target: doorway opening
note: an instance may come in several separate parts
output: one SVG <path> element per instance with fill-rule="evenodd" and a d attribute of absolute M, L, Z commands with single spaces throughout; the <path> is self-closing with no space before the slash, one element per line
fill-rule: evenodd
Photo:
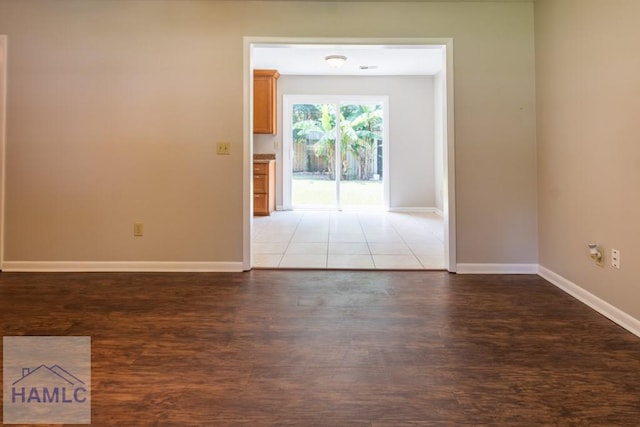
<path fill-rule="evenodd" d="M 330 209 L 334 210 L 353 209 L 380 209 L 388 207 L 388 155 L 388 98 L 371 96 L 360 97 L 344 96 L 283 95 L 283 152 L 291 154 L 283 156 L 282 164 L 283 178 L 283 210 L 298 209 Z"/>
<path fill-rule="evenodd" d="M 276 62 L 281 60 L 283 52 L 294 50 L 298 65 L 310 67 L 319 62 L 314 59 L 324 50 L 351 49 L 350 59 L 366 52 L 378 51 L 384 59 L 394 58 L 388 64 L 401 65 L 400 51 L 414 50 L 410 62 L 419 62 L 425 56 L 440 57 L 439 68 L 428 73 L 433 80 L 433 113 L 428 116 L 423 115 L 413 121 L 418 125 L 422 123 L 422 117 L 430 117 L 433 121 L 433 128 L 424 127 L 429 133 L 433 131 L 433 157 L 427 160 L 435 169 L 434 196 L 438 201 L 431 207 L 422 208 L 423 204 L 400 203 L 394 194 L 405 196 L 421 184 L 412 183 L 408 176 L 418 179 L 430 178 L 431 170 L 425 174 L 407 173 L 405 165 L 409 162 L 415 165 L 415 159 L 425 160 L 422 154 L 417 155 L 411 150 L 398 149 L 384 152 L 392 160 L 387 160 L 390 165 L 391 175 L 396 176 L 393 168 L 404 175 L 404 179 L 396 178 L 386 201 L 389 212 L 414 213 L 436 213 L 443 222 L 442 233 L 444 268 L 452 272 L 456 272 L 455 219 L 453 88 L 453 39 L 410 39 L 402 38 L 380 39 L 339 39 L 317 38 L 245 37 L 244 50 L 245 65 L 244 140 L 243 160 L 244 164 L 243 211 L 243 268 L 249 271 L 254 265 L 252 242 L 254 219 L 252 213 L 252 164 L 254 149 L 259 153 L 266 147 L 275 152 L 276 162 L 276 181 L 280 199 L 276 201 L 278 211 L 293 207 L 290 196 L 285 200 L 286 194 L 291 195 L 291 188 L 287 189 L 286 170 L 282 168 L 288 156 L 290 162 L 294 153 L 283 150 L 284 139 L 264 141 L 252 134 L 252 77 L 254 69 L 280 69 L 279 64 L 267 64 L 257 58 L 268 50 L 267 57 Z M 416 135 L 420 136 L 422 131 L 416 129 L 407 133 L 401 140 L 410 141 Z M 375 239 L 365 235 L 371 255 L 374 255 Z M 383 171 L 383 185 L 389 185 L 389 171 Z M 297 74 L 306 74 L 305 79 L 317 75 L 307 69 Z M 365 70 L 374 70 L 379 67 L 360 66 L 358 72 Z M 422 92 L 414 93 L 408 96 L 418 100 Z M 414 126 L 394 126 L 394 129 L 408 129 Z M 302 219 L 297 226 L 299 231 L 304 231 Z M 350 92 L 334 88 L 334 94 Z M 329 225 L 329 249 L 331 245 L 331 225 Z M 374 230 L 369 233 L 386 238 Z M 327 93 L 310 91 L 310 95 Z M 336 193 L 342 188 L 336 184 Z M 287 244 L 293 246 L 293 237 Z M 277 101 L 282 106 L 282 97 Z M 392 101 L 395 112 L 396 101 Z M 326 256 L 332 255 L 330 248 Z M 396 118 L 405 116 L 397 113 Z M 277 112 L 282 118 L 283 111 Z M 341 169 L 338 164 L 334 171 Z M 284 123 L 279 119 L 281 128 Z"/>

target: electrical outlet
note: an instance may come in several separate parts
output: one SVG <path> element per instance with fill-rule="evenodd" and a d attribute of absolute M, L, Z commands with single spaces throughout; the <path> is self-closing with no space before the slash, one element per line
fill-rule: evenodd
<path fill-rule="evenodd" d="M 230 153 L 230 143 L 228 142 L 218 142 L 216 146 L 216 151 L 217 155 L 229 155 Z"/>
<path fill-rule="evenodd" d="M 621 256 L 620 251 L 616 249 L 612 249 L 611 254 L 611 265 L 613 268 L 620 269 L 621 260 Z"/>
<path fill-rule="evenodd" d="M 135 237 L 139 237 L 143 236 L 144 230 L 143 223 L 134 223 L 133 229 L 133 233 Z"/>

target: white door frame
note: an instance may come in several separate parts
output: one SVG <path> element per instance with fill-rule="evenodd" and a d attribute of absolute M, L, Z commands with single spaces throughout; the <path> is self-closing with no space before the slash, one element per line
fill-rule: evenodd
<path fill-rule="evenodd" d="M 456 272 L 456 239 L 455 184 L 454 131 L 453 38 L 356 38 L 252 37 L 248 36 L 243 38 L 243 89 L 243 245 L 243 270 L 250 270 L 253 264 L 251 246 L 253 209 L 252 182 L 253 135 L 252 131 L 253 109 L 253 82 L 252 76 L 253 70 L 252 51 L 255 46 L 264 45 L 326 44 L 341 45 L 427 45 L 444 47 L 445 58 L 445 71 L 443 81 L 445 88 L 443 111 L 445 147 L 443 151 L 443 204 L 445 252 L 445 268 L 451 272 Z"/>
<path fill-rule="evenodd" d="M 284 95 L 282 113 L 283 118 L 282 127 L 282 148 L 283 156 L 282 161 L 283 209 L 288 210 L 293 208 L 291 196 L 292 192 L 291 186 L 292 174 L 292 153 L 293 147 L 291 123 L 292 105 L 307 102 L 318 104 L 331 104 L 338 105 L 346 103 L 361 104 L 382 104 L 383 108 L 383 208 L 389 210 L 389 116 L 389 101 L 388 96 L 370 95 L 296 95 Z M 336 166 L 340 160 L 336 155 Z M 339 183 L 336 190 L 339 191 Z M 338 204 L 338 209 L 342 208 Z"/>
<path fill-rule="evenodd" d="M 0 270 L 2 270 L 4 262 L 5 223 L 5 193 L 6 149 L 6 103 L 7 83 L 8 37 L 5 35 L 0 35 Z"/>

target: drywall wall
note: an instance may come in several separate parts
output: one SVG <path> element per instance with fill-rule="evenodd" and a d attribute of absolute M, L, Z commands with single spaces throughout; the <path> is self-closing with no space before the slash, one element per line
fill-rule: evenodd
<path fill-rule="evenodd" d="M 9 43 L 5 260 L 18 261 L 134 260 L 240 262 L 242 257 L 243 36 L 318 37 L 453 37 L 454 43 L 457 222 L 457 261 L 467 263 L 537 263 L 537 239 L 534 86 L 533 5 L 529 3 L 408 2 L 404 3 L 192 1 L 25 0 L 0 1 L 0 33 L 8 35 Z M 231 156 L 215 156 L 216 141 L 231 141 Z M 131 227 L 135 221 L 145 222 L 145 237 L 134 239 Z"/>
<path fill-rule="evenodd" d="M 284 95 L 376 95 L 389 97 L 389 126 L 390 136 L 389 146 L 390 208 L 421 207 L 435 207 L 434 150 L 434 140 L 433 123 L 434 118 L 433 77 L 429 76 L 363 77 L 344 76 L 340 77 L 282 75 L 278 81 L 278 117 L 280 122 L 277 135 L 254 135 L 254 152 L 272 152 L 277 142 L 277 160 L 282 160 L 282 112 Z M 278 188 L 281 189 L 282 178 L 281 161 L 278 161 Z M 282 205 L 282 190 L 277 193 L 277 204 Z"/>
<path fill-rule="evenodd" d="M 636 21 L 640 13 L 640 3 L 634 0 L 541 0 L 536 3 L 536 30 L 539 184 L 540 264 L 638 319 L 640 315 L 638 288 L 640 250 L 637 243 L 640 239 L 640 203 L 637 186 L 640 181 L 640 153 L 638 115 L 640 108 L 640 58 L 636 53 L 640 30 Z M 589 258 L 588 243 L 601 244 L 605 252 L 605 267 L 599 267 Z M 609 267 L 611 248 L 621 249 L 621 270 Z"/>

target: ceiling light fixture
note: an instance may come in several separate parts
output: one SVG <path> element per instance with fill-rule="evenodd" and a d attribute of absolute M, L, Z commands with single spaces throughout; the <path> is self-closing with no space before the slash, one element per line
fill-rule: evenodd
<path fill-rule="evenodd" d="M 338 68 L 342 66 L 343 66 L 347 59 L 347 57 L 342 55 L 330 55 L 325 57 L 325 60 L 330 67 L 334 68 Z"/>

